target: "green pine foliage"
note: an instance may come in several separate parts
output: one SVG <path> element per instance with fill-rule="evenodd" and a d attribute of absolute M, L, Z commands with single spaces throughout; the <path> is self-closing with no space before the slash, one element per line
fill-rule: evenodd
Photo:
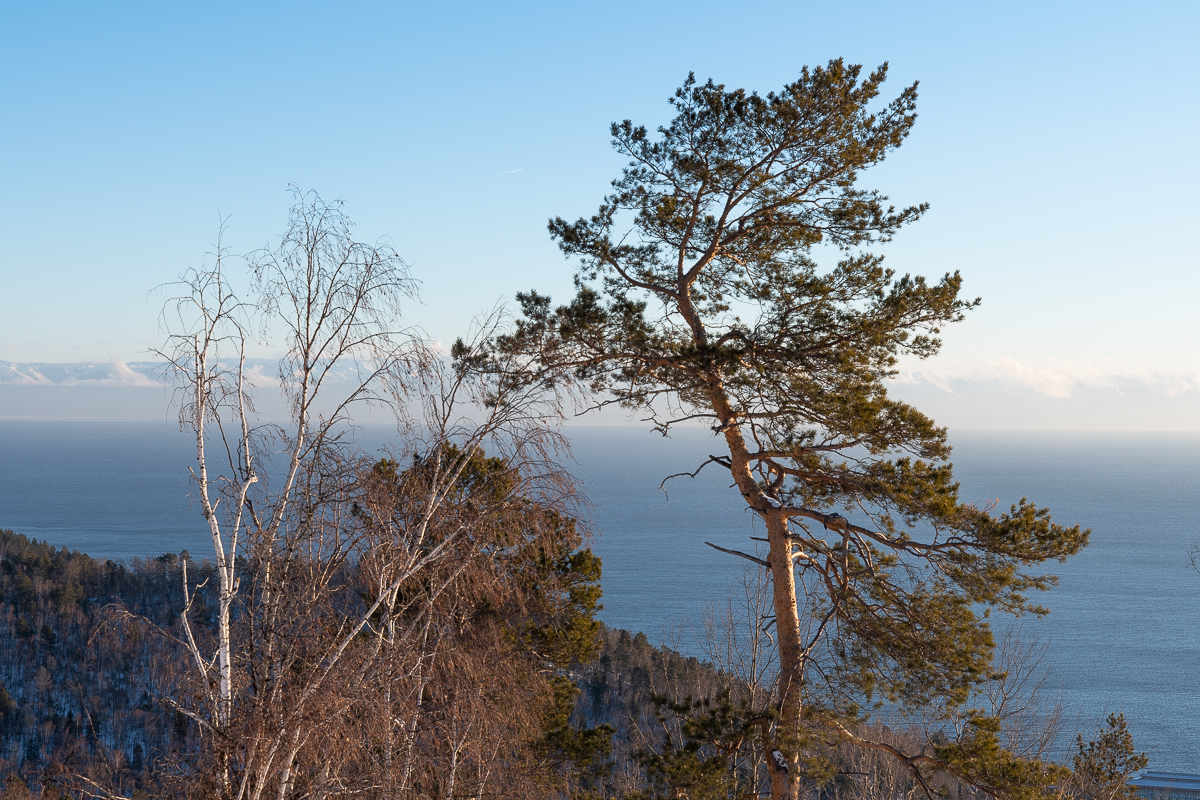
<path fill-rule="evenodd" d="M 745 741 L 754 731 L 731 701 L 727 691 L 711 699 L 693 699 L 689 697 L 674 703 L 667 695 L 650 695 L 659 726 L 665 732 L 658 746 L 637 750 L 636 757 L 645 774 L 648 787 L 629 796 L 638 800 L 675 798 L 683 795 L 700 800 L 716 800 L 756 792 L 745 766 L 736 758 Z"/>
<path fill-rule="evenodd" d="M 1085 745 L 1082 735 L 1077 736 L 1076 743 L 1077 752 L 1073 758 L 1073 776 L 1070 784 L 1074 795 L 1082 800 L 1138 800 L 1140 796 L 1135 788 L 1128 783 L 1129 779 L 1149 764 L 1145 753 L 1137 751 L 1123 714 L 1110 714 L 1097 739 L 1091 740 Z"/>
<path fill-rule="evenodd" d="M 933 747 L 935 758 L 930 773 L 940 769 L 947 771 L 963 783 L 977 788 L 992 796 L 999 796 L 1011 800 L 1039 800 L 1056 796 L 1055 787 L 1070 778 L 1070 772 L 1063 766 L 1019 758 L 1002 746 L 1000 739 L 1000 725 L 997 719 L 973 711 L 968 715 L 965 733 L 955 742 Z"/>
<path fill-rule="evenodd" d="M 869 73 L 837 59 L 764 96 L 689 78 L 670 100 L 675 117 L 656 132 L 627 120 L 611 126 L 612 144 L 629 161 L 592 217 L 550 220 L 550 234 L 577 264 L 575 296 L 560 306 L 535 291 L 518 294 L 524 316 L 493 344 L 498 356 L 521 354 L 540 365 L 525 378 L 532 384 L 591 392 L 596 402 L 635 410 L 664 434 L 686 420 L 710 424 L 723 452 L 698 466 L 728 470 L 742 500 L 765 523 L 775 586 L 780 664 L 788 690 L 778 698 L 779 722 L 767 736 L 792 764 L 789 794 L 794 794 L 808 721 L 834 732 L 854 723 L 859 709 L 882 701 L 917 708 L 936 703 L 957 713 L 976 687 L 990 679 L 993 638 L 982 609 L 1045 613 L 1029 596 L 1055 583 L 1038 565 L 1079 552 L 1089 532 L 1052 522 L 1049 511 L 1024 500 L 999 514 L 962 500 L 953 474 L 946 430 L 887 390 L 902 358 L 924 359 L 938 352 L 942 328 L 963 318 L 980 301 L 959 297 L 963 279 L 957 271 L 935 280 L 895 273 L 874 250 L 928 210 L 924 203 L 896 209 L 881 192 L 861 186 L 862 175 L 900 147 L 916 122 L 916 84 L 881 102 L 886 65 Z M 817 642 L 802 642 L 800 617 L 823 620 Z M 798 608 L 796 582 L 823 588 Z M 996 753 L 996 775 L 1012 775 Z M 972 759 L 991 753 L 979 739 Z"/>

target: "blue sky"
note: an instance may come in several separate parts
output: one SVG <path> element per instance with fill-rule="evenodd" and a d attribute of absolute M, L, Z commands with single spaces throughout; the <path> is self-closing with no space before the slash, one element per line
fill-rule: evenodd
<path fill-rule="evenodd" d="M 1196 3 L 498 3 L 5 4 L 0 14 L 0 194 L 1 360 L 12 362 L 138 361 L 159 341 L 155 287 L 199 262 L 214 241 L 220 215 L 229 216 L 227 243 L 241 253 L 267 243 L 285 227 L 289 182 L 342 200 L 365 238 L 389 235 L 423 285 L 409 319 L 443 341 L 464 332 L 471 316 L 531 286 L 564 297 L 572 272 L 544 231 L 547 217 L 591 214 L 622 162 L 609 148 L 607 123 L 628 117 L 653 126 L 668 120 L 667 98 L 688 72 L 765 93 L 793 79 L 801 66 L 839 57 L 871 66 L 890 61 L 889 95 L 920 79 L 920 120 L 907 144 L 865 179 L 902 203 L 929 201 L 933 210 L 885 250 L 894 269 L 934 275 L 959 268 L 984 306 L 948 333 L 942 357 L 910 368 L 905 385 L 941 388 L 1000 381 L 1047 398 L 1094 397 L 1097 386 L 1120 394 L 1134 383 L 1200 411 L 1200 257 L 1196 256 L 1198 90 L 1194 63 L 1200 8 Z"/>

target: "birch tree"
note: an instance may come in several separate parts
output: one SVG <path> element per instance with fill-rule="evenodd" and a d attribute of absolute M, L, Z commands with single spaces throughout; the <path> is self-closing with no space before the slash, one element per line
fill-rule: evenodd
<path fill-rule="evenodd" d="M 160 355 L 168 361 L 170 378 L 180 389 L 180 425 L 194 436 L 196 461 L 191 470 L 197 499 L 209 529 L 218 582 L 215 641 L 202 648 L 191 615 L 195 590 L 184 571 L 184 607 L 180 617 L 183 638 L 194 661 L 197 683 L 205 694 L 203 707 L 177 708 L 200 724 L 221 752 L 213 777 L 222 794 L 235 793 L 226 744 L 235 714 L 235 641 L 231 625 L 242 582 L 238 562 L 250 557 L 262 571 L 257 582 L 261 602 L 249 611 L 259 619 L 267 663 L 275 659 L 271 623 L 276 611 L 277 561 L 297 545 L 288 535 L 290 523 L 321 508 L 313 486 L 322 462 L 337 454 L 352 405 L 397 394 L 396 376 L 417 367 L 421 356 L 412 334 L 395 329 L 400 304 L 415 288 L 403 261 L 389 244 L 357 242 L 339 204 L 326 204 L 315 193 L 297 193 L 288 228 L 277 248 L 249 256 L 249 300 L 240 299 L 226 267 L 230 257 L 219 245 L 213 266 L 189 271 L 179 283 L 185 292 L 167 302 L 163 313 L 170 334 Z M 254 415 L 252 387 L 247 370 L 247 347 L 259 343 L 278 342 L 284 351 L 276 378 L 292 414 L 287 425 L 260 423 Z M 349 388 L 330 401 L 327 387 L 350 375 Z M 276 443 L 284 464 L 272 465 Z"/>
<path fill-rule="evenodd" d="M 887 65 L 867 74 L 839 60 L 801 73 L 797 80 L 766 96 L 688 79 L 670 101 L 676 117 L 655 133 L 628 120 L 611 126 L 613 147 L 630 161 L 593 217 L 551 220 L 549 230 L 566 255 L 578 259 L 576 296 L 559 307 L 535 291 L 518 295 L 525 315 L 496 349 L 538 355 L 543 382 L 587 384 L 599 405 L 617 404 L 639 413 L 663 435 L 682 422 L 702 421 L 715 431 L 714 454 L 697 468 L 723 469 L 766 529 L 767 557 L 734 552 L 770 569 L 779 670 L 775 720 L 761 744 L 775 799 L 797 796 L 807 727 L 889 751 L 918 779 L 939 764 L 996 797 L 1039 792 L 1040 768 L 997 747 L 994 721 L 977 713 L 959 742 L 938 755 L 902 752 L 854 733 L 859 709 L 874 702 L 962 704 L 991 674 L 992 635 L 979 609 L 1042 613 L 1026 596 L 1054 582 L 1036 566 L 1080 550 L 1088 533 L 1054 524 L 1048 511 L 1024 501 L 999 514 L 959 500 L 944 428 L 887 392 L 900 357 L 927 358 L 938 352 L 941 327 L 961 319 L 979 301 L 960 298 L 962 279 L 956 271 L 934 280 L 891 272 L 875 249 L 927 212 L 923 203 L 896 209 L 881 192 L 860 186 L 863 173 L 899 148 L 916 122 L 916 84 L 886 103 L 878 100 Z M 813 629 L 805 634 L 797 604 L 797 581 L 816 588 Z"/>
<path fill-rule="evenodd" d="M 387 241 L 370 244 L 357 240 L 340 206 L 299 191 L 280 245 L 248 256 L 248 287 L 237 293 L 229 255 L 219 247 L 213 264 L 184 274 L 181 293 L 165 306 L 170 335 L 162 353 L 181 392 L 180 424 L 195 440 L 194 491 L 210 533 L 217 585 L 197 584 L 183 571 L 183 605 L 174 639 L 190 654 L 192 690 L 164 700 L 199 725 L 205 749 L 191 766 L 180 765 L 178 791 L 200 796 L 243 798 L 321 796 L 344 789 L 344 775 L 379 775 L 360 766 L 364 750 L 335 746 L 354 726 L 347 715 L 390 668 L 398 640 L 410 646 L 428 632 L 429 617 L 406 607 L 413 594 L 403 588 L 416 581 L 430 597 L 448 590 L 473 562 L 463 554 L 511 497 L 466 516 L 457 503 L 468 469 L 485 445 L 528 478 L 517 490 L 562 508 L 571 486 L 555 467 L 557 402 L 504 375 L 530 369 L 522 357 L 477 359 L 473 354 L 502 320 L 497 314 L 486 317 L 452 361 L 435 352 L 413 331 L 400 327 L 400 305 L 415 289 L 407 267 Z M 365 403 L 383 405 L 396 415 L 400 459 L 421 458 L 423 481 L 400 526 L 364 526 L 358 511 L 373 460 L 355 451 L 347 437 L 354 410 Z M 291 411 L 287 423 L 264 422 L 256 416 L 248 352 L 255 345 L 282 349 L 275 380 Z M 195 618 L 198 595 L 216 593 L 213 624 Z M 405 668 L 418 677 L 425 665 L 420 655 Z M 390 738 L 397 728 L 390 711 L 382 727 Z M 405 750 L 388 737 L 387 760 Z"/>

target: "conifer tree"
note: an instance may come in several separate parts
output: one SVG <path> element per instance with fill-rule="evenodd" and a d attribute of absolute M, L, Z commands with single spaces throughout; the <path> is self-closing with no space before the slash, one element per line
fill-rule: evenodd
<path fill-rule="evenodd" d="M 868 74 L 837 59 L 764 96 L 689 78 L 670 101 L 676 117 L 654 133 L 627 120 L 611 127 L 613 146 L 630 161 L 595 215 L 572 222 L 556 217 L 548 228 L 566 255 L 578 258 L 576 296 L 563 306 L 534 291 L 517 295 L 524 311 L 510 335 L 496 340 L 498 354 L 537 354 L 542 370 L 528 379 L 560 388 L 583 382 L 603 406 L 612 403 L 641 412 L 663 434 L 684 421 L 704 420 L 721 443 L 706 463 L 728 471 L 743 501 L 765 523 L 768 557 L 737 553 L 769 568 L 773 580 L 774 634 L 781 659 L 775 724 L 763 727 L 763 752 L 781 754 L 769 763 L 774 798 L 794 797 L 802 771 L 805 727 L 853 740 L 860 704 L 881 700 L 912 705 L 960 706 L 991 672 L 992 635 L 979 609 L 1042 613 L 1026 596 L 1055 580 L 1031 567 L 1073 554 L 1086 544 L 1088 532 L 1051 523 L 1049 512 L 1024 501 L 999 515 L 959 500 L 944 428 L 887 392 L 900 357 L 928 358 L 938 352 L 941 326 L 960 320 L 979 301 L 960 298 L 961 278 L 956 271 L 937 280 L 893 273 L 873 249 L 926 212 L 925 204 L 895 209 L 880 192 L 859 186 L 860 175 L 900 146 L 915 122 L 916 84 L 885 104 L 877 102 L 887 65 Z M 937 763 L 995 795 L 1024 794 L 1031 774 L 991 744 L 994 733 L 987 718 L 976 715 L 960 750 L 942 747 L 939 755 L 895 753 L 917 774 Z"/>
<path fill-rule="evenodd" d="M 1073 759 L 1073 774 L 1070 786 L 1071 794 L 1080 800 L 1137 800 L 1140 796 L 1136 788 L 1127 783 L 1133 775 L 1147 766 L 1148 760 L 1146 754 L 1137 752 L 1123 714 L 1110 714 L 1098 738 L 1084 744 L 1082 735 L 1077 736 L 1076 742 L 1077 752 Z"/>

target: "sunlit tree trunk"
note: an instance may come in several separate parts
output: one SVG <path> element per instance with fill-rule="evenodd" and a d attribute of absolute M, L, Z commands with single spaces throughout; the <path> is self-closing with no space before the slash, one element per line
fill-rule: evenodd
<path fill-rule="evenodd" d="M 779 725 L 773 738 L 765 733 L 770 729 L 763 727 L 762 746 L 772 785 L 772 796 L 777 799 L 795 797 L 795 778 L 799 761 L 796 749 L 801 725 L 803 696 L 803 657 L 792 550 L 786 514 L 771 503 L 752 475 L 748 448 L 725 397 L 719 391 L 714 393 L 714 408 L 726 411 L 727 419 L 722 419 L 725 440 L 731 455 L 731 471 L 737 486 L 747 503 L 764 520 L 768 535 L 768 563 L 771 576 L 777 647 L 779 656 L 778 699 Z M 791 766 L 789 771 L 780 770 L 772 756 L 774 750 L 782 752 Z"/>

